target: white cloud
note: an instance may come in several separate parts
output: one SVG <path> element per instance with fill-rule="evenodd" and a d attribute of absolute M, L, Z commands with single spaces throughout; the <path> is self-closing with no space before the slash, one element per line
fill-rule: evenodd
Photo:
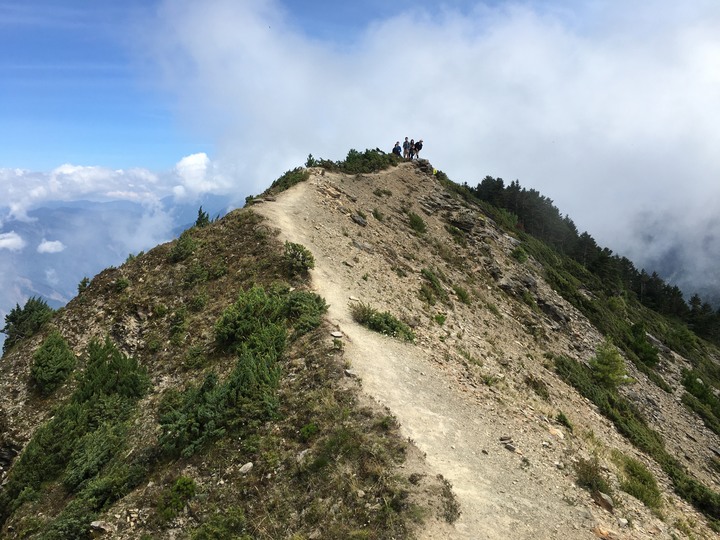
<path fill-rule="evenodd" d="M 179 183 L 173 187 L 173 192 L 178 199 L 183 199 L 207 193 L 225 194 L 231 190 L 231 183 L 219 170 L 216 164 L 212 163 L 206 153 L 197 153 L 182 158 L 176 165 L 173 171 Z"/>
<path fill-rule="evenodd" d="M 164 197 L 172 195 L 180 186 L 185 200 L 192 200 L 205 193 L 225 194 L 231 191 L 232 183 L 220 172 L 205 153 L 183 157 L 172 170 L 159 173 L 140 168 L 114 170 L 102 167 L 64 164 L 49 172 L 39 172 L 16 169 L 0 168 L 0 202 L 0 211 L 5 205 L 7 215 L 0 218 L 0 225 L 9 219 L 29 220 L 28 211 L 50 201 L 73 201 L 80 200 L 107 201 L 126 200 L 153 207 Z"/>
<path fill-rule="evenodd" d="M 406 136 L 425 139 L 424 155 L 458 182 L 476 183 L 489 173 L 539 190 L 603 245 L 643 258 L 641 232 L 630 232 L 638 212 L 691 213 L 702 224 L 720 213 L 720 129 L 720 109 L 717 105 L 720 57 L 720 3 L 708 0 L 628 2 L 523 1 L 491 3 L 465 2 L 463 12 L 425 2 L 398 15 L 375 21 L 348 41 L 323 41 L 312 37 L 312 28 L 298 28 L 286 8 L 291 3 L 171 0 L 160 10 L 154 54 L 169 89 L 179 94 L 184 113 L 202 131 L 215 136 L 224 170 L 234 166 L 234 178 L 249 191 L 259 192 L 284 171 L 303 162 L 308 153 L 331 159 L 343 158 L 349 148 L 381 147 L 388 152 L 393 142 Z M 175 189 L 178 196 L 191 190 L 189 182 Z M 699 257 L 720 257 L 716 251 Z"/>
<path fill-rule="evenodd" d="M 43 239 L 41 243 L 38 245 L 37 250 L 38 253 L 46 253 L 50 254 L 62 252 L 67 247 L 60 241 L 50 241 Z"/>
<path fill-rule="evenodd" d="M 26 243 L 24 239 L 20 235 L 13 231 L 5 233 L 0 233 L 0 250 L 5 249 L 12 251 L 20 251 L 25 247 Z"/>

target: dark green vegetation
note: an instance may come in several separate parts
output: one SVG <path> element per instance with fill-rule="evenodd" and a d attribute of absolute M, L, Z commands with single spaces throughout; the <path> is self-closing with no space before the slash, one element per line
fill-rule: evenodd
<path fill-rule="evenodd" d="M 659 490 L 656 479 L 643 463 L 631 457 L 624 455 L 617 451 L 613 451 L 613 459 L 619 466 L 621 471 L 620 488 L 644 503 L 648 508 L 659 509 L 662 505 L 662 496 Z"/>
<path fill-rule="evenodd" d="M 30 373 L 31 380 L 42 395 L 48 395 L 62 385 L 75 366 L 75 356 L 61 335 L 53 330 L 33 356 L 33 362 Z"/>
<path fill-rule="evenodd" d="M 377 172 L 398 164 L 402 160 L 391 153 L 386 153 L 378 149 L 372 150 L 366 149 L 363 153 L 351 148 L 344 160 L 334 161 L 326 159 L 316 159 L 310 154 L 306 160 L 305 167 L 321 167 L 329 171 L 342 172 L 348 174 L 367 174 Z M 264 192 L 262 196 L 275 195 L 286 190 L 298 183 L 306 181 L 310 175 L 309 171 L 301 166 L 286 172 L 272 183 L 270 187 Z"/>
<path fill-rule="evenodd" d="M 568 216 L 563 216 L 550 199 L 533 189 L 522 188 L 517 180 L 506 186 L 502 179 L 487 176 L 474 188 L 467 188 L 471 195 L 516 216 L 516 228 L 541 240 L 561 255 L 565 255 L 585 268 L 601 281 L 601 288 L 607 295 L 631 294 L 643 305 L 663 315 L 682 320 L 695 334 L 720 345 L 720 310 L 715 310 L 695 294 L 687 304 L 678 286 L 669 286 L 655 273 L 649 274 L 644 270 L 638 271 L 629 259 L 614 254 L 609 249 L 598 246 L 595 240 L 586 232 L 579 234 L 575 225 Z"/>
<path fill-rule="evenodd" d="M 53 311 L 44 300 L 36 297 L 31 297 L 22 308 L 18 305 L 11 310 L 9 314 L 5 316 L 5 325 L 0 331 L 6 334 L 6 339 L 3 345 L 3 354 L 17 343 L 36 333 L 52 316 Z"/>
<path fill-rule="evenodd" d="M 375 331 L 389 336 L 402 338 L 407 341 L 413 341 L 415 337 L 411 329 L 404 323 L 388 312 L 380 312 L 371 306 L 362 302 L 358 302 L 351 305 L 351 313 L 355 321 Z"/>
<path fill-rule="evenodd" d="M 286 241 L 284 245 L 284 260 L 289 272 L 293 276 L 307 276 L 308 271 L 314 268 L 315 262 L 313 255 L 307 248 L 299 244 Z"/>
<path fill-rule="evenodd" d="M 24 376 L 35 396 L 27 404 L 27 415 L 45 418 L 14 462 L 0 495 L 0 521 L 4 530 L 11 525 L 20 537 L 49 539 L 90 538 L 89 522 L 106 519 L 132 537 L 155 539 L 184 519 L 184 538 L 276 538 L 317 534 L 324 538 L 408 538 L 424 514 L 427 489 L 442 499 L 442 484 L 432 478 L 417 485 L 398 473 L 409 449 L 392 416 L 360 404 L 356 388 L 344 383 L 342 347 L 335 347 L 324 324 L 325 300 L 306 289 L 306 274 L 313 257 L 303 246 L 293 245 L 290 252 L 301 255 L 299 264 L 289 264 L 287 251 L 257 215 L 244 209 L 208 224 L 203 218 L 174 242 L 129 259 L 121 268 L 109 268 L 83 287 L 83 294 L 18 339 L 37 334 L 33 349 L 15 345 L 2 357 L 2 368 L 27 365 Z M 149 514 L 129 531 L 127 508 L 144 508 Z M 43 305 L 37 301 L 13 314 L 12 325 L 23 321 Z M 254 464 L 249 473 L 238 470 L 244 463 Z"/>
<path fill-rule="evenodd" d="M 82 538 L 86 536 L 89 523 L 103 507 L 113 502 L 133 488 L 145 473 L 141 462 L 123 460 L 122 454 L 126 451 L 125 434 L 129 427 L 128 421 L 133 415 L 137 402 L 149 388 L 149 380 L 145 371 L 135 360 L 120 353 L 110 340 L 103 342 L 91 341 L 86 354 L 84 371 L 78 376 L 78 384 L 70 399 L 58 407 L 53 417 L 38 429 L 10 472 L 7 485 L 0 495 L 0 521 L 4 521 L 25 502 L 42 498 L 43 487 L 54 481 L 58 481 L 66 493 L 75 497 L 53 520 L 45 524 L 40 537 L 49 539 Z"/>
<path fill-rule="evenodd" d="M 675 492 L 692 504 L 707 517 L 716 528 L 720 518 L 720 494 L 711 490 L 693 477 L 681 463 L 666 450 L 662 436 L 648 425 L 638 409 L 618 392 L 615 386 L 607 384 L 606 378 L 579 362 L 563 357 L 555 357 L 555 364 L 558 374 L 569 384 L 573 386 L 585 397 L 595 403 L 602 414 L 612 421 L 617 429 L 633 444 L 657 462 L 672 481 Z M 640 479 L 640 483 L 648 484 L 647 479 Z"/>

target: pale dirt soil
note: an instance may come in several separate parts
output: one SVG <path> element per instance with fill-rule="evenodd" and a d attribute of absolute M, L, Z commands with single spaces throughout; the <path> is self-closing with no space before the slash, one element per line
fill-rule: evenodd
<path fill-rule="evenodd" d="M 602 338 L 588 321 L 549 288 L 537 274 L 537 296 L 548 298 L 568 315 L 569 321 L 561 326 L 500 291 L 486 270 L 490 263 L 499 266 L 505 276 L 517 275 L 517 263 L 508 256 L 514 240 L 497 232 L 492 223 L 473 233 L 480 240 L 460 249 L 445 230 L 441 213 L 422 213 L 422 202 L 443 192 L 434 177 L 408 162 L 375 175 L 348 176 L 311 168 L 311 179 L 252 208 L 280 229 L 281 239 L 305 245 L 315 256 L 312 286 L 330 304 L 328 318 L 344 335 L 346 356 L 368 395 L 389 408 L 398 419 L 404 434 L 423 452 L 430 467 L 452 483 L 463 514 L 453 526 L 432 521 L 421 538 L 495 539 L 672 538 L 671 533 L 684 537 L 671 526 L 680 518 L 692 518 L 698 538 L 707 534 L 701 520 L 687 504 L 668 494 L 662 522 L 638 501 L 617 490 L 619 503 L 614 515 L 594 504 L 587 492 L 574 485 L 573 461 L 597 451 L 611 473 L 610 447 L 644 460 L 666 487 L 667 481 L 657 467 L 637 453 L 587 401 L 556 378 L 542 352 L 548 351 L 587 360 Z M 413 345 L 372 332 L 352 321 L 349 304 L 362 301 L 382 311 L 387 310 L 416 327 L 417 340 Z M 418 297 L 422 268 L 434 268 L 446 276 L 450 301 L 430 307 Z M 547 382 L 550 400 L 539 399 L 523 381 L 528 374 Z M 408 226 L 406 211 L 414 211 L 426 220 L 429 232 L 417 237 Z M 453 293 L 447 282 L 459 284 L 473 293 L 473 305 L 463 305 Z M 560 409 L 574 422 L 574 435 L 552 420 Z M 462 258 L 458 266 L 436 255 L 444 247 Z M 361 227 L 350 218 L 359 211 L 367 217 L 367 227 Z M 499 437 L 512 436 L 516 452 L 506 449 Z M 441 327 L 433 318 L 439 312 L 448 318 Z M 382 221 L 373 217 L 374 208 L 382 213 Z M 532 336 L 528 326 L 542 329 Z M 619 522 L 620 517 L 631 521 L 629 526 Z"/>

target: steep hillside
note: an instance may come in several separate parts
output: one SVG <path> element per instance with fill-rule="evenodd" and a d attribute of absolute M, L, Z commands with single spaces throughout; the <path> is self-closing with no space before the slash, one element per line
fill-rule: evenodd
<path fill-rule="evenodd" d="M 0 464 L 3 468 L 0 513 L 2 538 L 89 538 L 91 534 L 115 538 L 364 538 L 412 536 L 420 523 L 452 519 L 453 500 L 448 484 L 428 471 L 417 451 L 399 436 L 395 418 L 359 394 L 356 380 L 345 376 L 342 346 L 322 318 L 326 306 L 322 299 L 305 290 L 305 266 L 290 263 L 270 226 L 255 213 L 243 209 L 205 226 L 189 229 L 176 241 L 129 259 L 122 267 L 105 270 L 35 335 L 16 345 L 3 356 L 0 386 Z"/>
<path fill-rule="evenodd" d="M 702 515 L 685 500 L 673 494 L 673 483 L 654 460 L 639 452 L 595 406 L 556 376 L 555 357 L 588 363 L 604 340 L 600 332 L 576 309 L 547 284 L 545 267 L 524 252 L 519 239 L 499 228 L 480 207 L 460 197 L 435 177 L 428 162 L 405 164 L 375 174 L 349 175 L 320 168 L 312 169 L 309 179 L 256 208 L 282 228 L 284 238 L 305 244 L 317 257 L 313 287 L 330 302 L 329 320 L 352 338 L 347 353 L 370 395 L 394 411 L 404 431 L 427 456 L 429 463 L 453 483 L 464 511 L 456 525 L 456 537 L 568 538 L 591 537 L 613 530 L 618 537 L 665 537 L 708 534 Z M 719 487 L 717 470 L 709 467 L 719 439 L 679 402 L 682 394 L 681 369 L 691 364 L 667 348 L 657 369 L 676 391 L 665 392 L 627 361 L 633 383 L 620 388 L 633 409 L 663 436 L 668 452 L 678 457 L 693 475 L 714 491 Z M 376 337 L 352 321 L 353 304 L 361 303 L 391 313 L 410 324 L 416 336 L 414 345 Z M 662 508 L 649 509 L 622 490 L 628 458 L 640 460 L 653 474 L 664 493 Z M 606 475 L 616 506 L 614 515 L 594 504 L 592 492 L 578 488 L 578 469 L 597 458 L 601 475 Z"/>
<path fill-rule="evenodd" d="M 213 223 L 191 228 L 178 239 L 99 274 L 84 291 L 35 334 L 3 355 L 0 394 L 1 535 L 8 538 L 83 538 L 92 534 L 113 538 L 713 538 L 720 500 L 720 439 L 683 403 L 687 369 L 714 370 L 718 350 L 697 340 L 693 349 L 680 351 L 657 330 L 673 325 L 627 299 L 608 312 L 581 267 L 564 273 L 561 259 L 536 242 L 499 222 L 503 215 L 474 200 L 425 161 L 403 162 L 370 174 L 373 165 L 308 161 L 313 167 L 288 172 L 250 206 Z M 652 342 L 660 355 L 651 368 L 604 342 L 641 317 L 652 332 L 631 343 Z M 712 378 L 699 381 L 712 396 Z M 368 324 L 395 337 L 369 331 Z"/>

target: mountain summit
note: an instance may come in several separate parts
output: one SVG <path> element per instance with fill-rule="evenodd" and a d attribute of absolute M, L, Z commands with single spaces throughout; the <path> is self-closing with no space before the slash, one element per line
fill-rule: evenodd
<path fill-rule="evenodd" d="M 720 440 L 717 427 L 718 349 L 642 306 L 629 295 L 607 296 L 595 288 L 596 277 L 529 235 L 509 226 L 507 213 L 482 202 L 424 160 L 407 162 L 376 152 L 350 153 L 345 163 L 308 159 L 309 167 L 287 172 L 264 194 L 216 222 L 201 218 L 178 239 L 99 274 L 72 302 L 3 354 L 0 387 L 1 536 L 9 538 L 214 538 L 711 538 L 720 518 Z"/>

